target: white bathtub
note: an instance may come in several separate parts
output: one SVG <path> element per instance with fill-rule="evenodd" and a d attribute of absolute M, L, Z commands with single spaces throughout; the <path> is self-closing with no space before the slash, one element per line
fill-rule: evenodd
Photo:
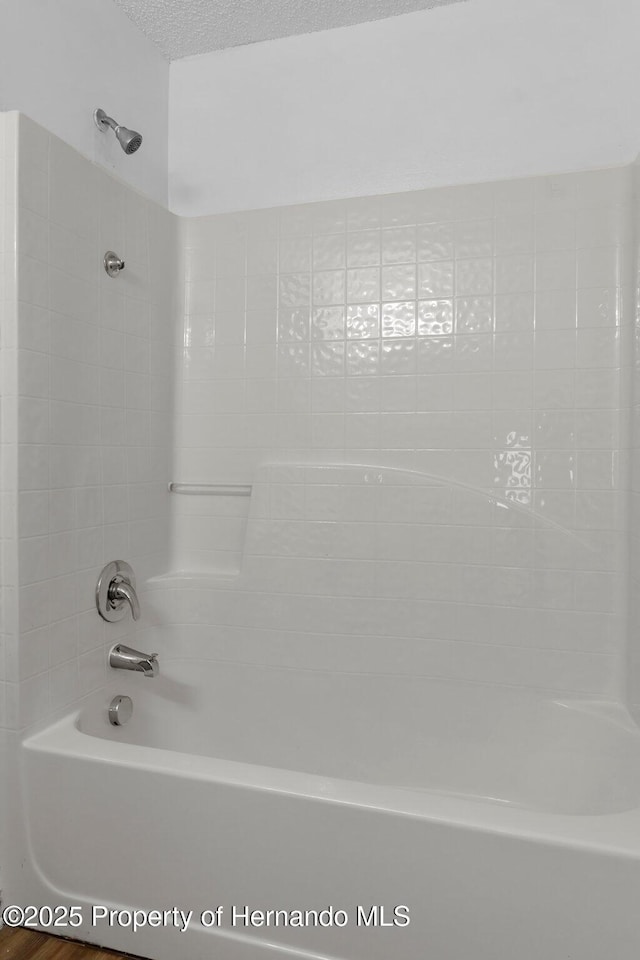
<path fill-rule="evenodd" d="M 15 895 L 41 904 L 81 906 L 82 926 L 54 931 L 161 960 L 257 960 L 261 958 L 332 957 L 347 960 L 500 960 L 637 960 L 640 950 L 640 735 L 621 708 L 606 704 L 547 700 L 522 690 L 403 677 L 297 671 L 217 661 L 164 660 L 158 679 L 120 673 L 110 690 L 88 701 L 80 714 L 70 715 L 25 740 L 22 751 L 26 823 L 33 861 Z M 92 923 L 91 904 L 130 909 L 194 911 L 186 933 L 173 925 L 136 931 L 99 917 Z M 290 925 L 295 910 L 322 910 L 345 911 L 346 925 Z M 110 727 L 106 707 L 116 692 L 131 695 L 135 714 L 125 727 Z M 243 907 L 287 911 L 261 926 L 244 924 Z M 199 914 L 222 905 L 221 925 L 204 929 Z M 373 905 L 388 926 L 365 926 Z"/>

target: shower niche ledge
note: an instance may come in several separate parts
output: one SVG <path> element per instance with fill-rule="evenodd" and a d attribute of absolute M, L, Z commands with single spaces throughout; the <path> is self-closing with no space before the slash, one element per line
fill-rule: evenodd
<path fill-rule="evenodd" d="M 252 488 L 251 484 L 225 483 L 191 483 L 172 481 L 168 484 L 169 492 L 180 495 L 193 496 L 247 497 L 251 496 Z"/>
<path fill-rule="evenodd" d="M 240 574 L 239 570 L 235 572 L 210 570 L 180 570 L 171 571 L 149 578 L 146 583 L 146 590 L 160 590 L 168 588 L 185 589 L 196 589 L 221 588 L 232 585 L 237 581 Z"/>
<path fill-rule="evenodd" d="M 225 480 L 189 480 L 172 481 L 168 484 L 173 522 L 173 558 L 168 572 L 163 577 L 164 584 L 169 579 L 184 586 L 195 581 L 202 587 L 206 582 L 215 587 L 232 581 L 240 575 L 246 534 L 247 521 L 252 511 L 253 487 L 251 483 Z"/>

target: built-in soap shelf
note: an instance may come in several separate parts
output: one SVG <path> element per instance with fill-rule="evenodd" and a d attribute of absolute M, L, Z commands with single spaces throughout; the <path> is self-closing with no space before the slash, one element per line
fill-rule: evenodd
<path fill-rule="evenodd" d="M 192 483 L 170 482 L 168 486 L 170 492 L 183 495 L 237 497 L 250 497 L 252 492 L 252 485 L 242 484 L 229 484 L 217 483 L 213 484 L 205 483 Z"/>
<path fill-rule="evenodd" d="M 216 570 L 207 571 L 199 570 L 190 571 L 178 570 L 156 575 L 146 580 L 145 590 L 164 590 L 168 588 L 193 589 L 207 589 L 213 587 L 223 587 L 234 583 L 238 580 L 239 572 Z"/>

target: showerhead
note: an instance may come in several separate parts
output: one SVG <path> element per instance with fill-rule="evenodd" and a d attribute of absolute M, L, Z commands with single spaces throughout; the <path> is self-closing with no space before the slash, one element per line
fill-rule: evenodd
<path fill-rule="evenodd" d="M 142 135 L 136 131 L 131 130 L 118 124 L 101 109 L 97 109 L 94 114 L 94 119 L 97 126 L 103 133 L 108 128 L 113 129 L 118 140 L 124 152 L 129 155 L 134 153 L 138 150 L 142 143 Z"/>
<path fill-rule="evenodd" d="M 133 154 L 138 150 L 142 143 L 142 138 L 141 134 L 122 126 L 118 126 L 115 131 L 117 138 L 126 154 Z"/>

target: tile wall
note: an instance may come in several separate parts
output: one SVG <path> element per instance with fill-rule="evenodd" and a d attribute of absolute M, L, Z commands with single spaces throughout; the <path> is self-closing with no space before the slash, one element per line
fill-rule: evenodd
<path fill-rule="evenodd" d="M 626 326 L 631 332 L 631 347 L 629 351 L 628 368 L 630 376 L 629 395 L 631 404 L 629 430 L 629 470 L 630 510 L 628 527 L 629 541 L 628 611 L 629 617 L 627 642 L 628 646 L 627 666 L 627 691 L 628 699 L 636 720 L 640 723 L 640 639 L 637 626 L 640 622 L 640 250 L 636 241 L 633 284 L 628 297 L 629 307 Z M 636 240 L 640 237 L 640 163 L 634 165 L 634 192 L 630 209 L 636 231 Z"/>
<path fill-rule="evenodd" d="M 15 513 L 15 489 L 17 473 L 16 418 L 16 333 L 17 329 L 16 288 L 17 180 L 18 113 L 0 113 L 0 550 L 0 809 L 4 812 L 0 819 L 0 879 L 4 876 L 7 860 L 7 837 L 11 831 L 10 819 L 7 813 L 10 804 L 9 779 L 9 760 L 11 737 L 7 728 L 7 698 L 9 657 L 7 653 L 16 641 L 16 589 L 7 582 L 7 571 L 14 568 L 17 549 L 17 525 Z"/>
<path fill-rule="evenodd" d="M 140 582 L 166 569 L 168 552 L 167 491 L 171 446 L 173 273 L 176 256 L 175 219 L 167 212 L 134 192 L 21 115 L 19 133 L 17 341 L 12 344 L 13 420 L 17 434 L 17 465 L 4 492 L 14 507 L 15 549 L 4 557 L 3 582 L 15 594 L 14 617 L 4 650 L 5 703 L 2 718 L 6 728 L 19 729 L 66 707 L 107 681 L 106 652 L 110 644 L 136 631 L 129 619 L 119 624 L 104 624 L 95 611 L 94 590 L 103 564 L 119 557 L 132 563 Z M 102 268 L 103 255 L 110 248 L 126 259 L 125 272 L 111 280 Z"/>
<path fill-rule="evenodd" d="M 178 583 L 165 578 L 151 586 L 156 623 L 145 641 L 165 656 L 248 661 L 335 672 L 411 674 L 468 682 L 499 683 L 565 692 L 605 695 L 614 691 L 618 624 L 584 588 L 604 561 L 584 538 L 539 522 L 515 503 L 416 472 L 368 466 L 273 463 L 256 468 L 240 573 L 235 576 L 197 577 Z M 550 550 L 559 558 L 553 568 Z"/>
<path fill-rule="evenodd" d="M 175 481 L 254 483 L 260 464 L 346 463 L 410 469 L 449 481 L 453 489 L 470 493 L 454 518 L 459 555 L 448 565 L 444 594 L 469 600 L 472 627 L 445 637 L 426 624 L 420 639 L 464 641 L 497 667 L 480 674 L 504 682 L 527 682 L 522 647 L 536 650 L 540 668 L 529 672 L 532 684 L 564 688 L 608 694 L 620 690 L 624 598 L 622 588 L 626 499 L 621 345 L 623 295 L 632 284 L 631 167 L 182 221 L 185 324 L 179 338 Z M 237 497 L 174 497 L 175 569 L 229 577 L 223 589 L 242 590 L 248 566 L 234 582 L 251 537 L 250 502 Z M 390 601 L 408 596 L 400 565 L 416 561 L 411 541 L 420 518 L 403 507 L 394 528 L 395 546 L 378 545 L 366 558 L 380 578 L 383 564 Z M 303 650 L 318 571 L 307 563 L 307 578 L 279 579 L 302 617 L 281 617 L 273 630 L 290 629 Z M 354 530 L 339 558 L 358 561 L 357 510 L 352 501 L 329 520 Z M 326 630 L 317 616 L 315 634 L 344 636 L 360 645 L 363 631 L 349 619 Z M 203 621 L 223 625 L 205 591 L 194 603 Z M 509 584 L 501 596 L 482 595 L 490 567 Z M 491 560 L 480 549 L 487 526 L 492 528 Z M 305 559 L 323 561 L 328 557 L 308 546 Z M 268 593 L 266 565 L 262 584 L 252 581 L 257 594 Z M 447 656 L 467 657 L 460 642 Z M 488 509 L 489 495 L 508 509 Z M 300 506 L 294 495 L 282 494 L 280 501 Z M 327 606 L 339 593 L 326 589 Z"/>
<path fill-rule="evenodd" d="M 625 429 L 634 283 L 631 168 L 176 221 L 21 116 L 17 315 L 6 279 L 3 333 L 3 569 L 2 725 L 15 730 L 49 715 L 106 682 L 106 649 L 122 632 L 98 620 L 93 605 L 94 582 L 103 564 L 119 556 L 134 563 L 141 585 L 151 577 L 140 646 L 151 626 L 160 649 L 329 669 L 395 670 L 608 695 L 622 690 L 625 537 L 628 491 Z M 254 485 L 253 497 L 168 496 L 167 481 Z M 7 115 L 0 144 L 5 180 L 11 181 L 18 117 Z M 128 269 L 114 282 L 100 268 L 107 248 L 123 253 Z M 2 234 L 4 275 L 11 278 L 11 227 Z M 172 324 L 178 251 L 181 324 Z M 152 579 L 183 571 L 189 580 Z"/>
<path fill-rule="evenodd" d="M 17 321 L 16 298 L 16 235 L 18 113 L 0 113 L 0 387 L 0 474 L 2 485 L 0 496 L 0 542 L 2 546 L 0 565 L 0 742 L 6 719 L 8 664 L 7 650 L 14 637 L 16 600 L 15 589 L 7 580 L 7 570 L 13 566 L 17 548 L 17 525 L 15 515 L 15 486 L 17 474 L 16 423 L 16 341 Z"/>

